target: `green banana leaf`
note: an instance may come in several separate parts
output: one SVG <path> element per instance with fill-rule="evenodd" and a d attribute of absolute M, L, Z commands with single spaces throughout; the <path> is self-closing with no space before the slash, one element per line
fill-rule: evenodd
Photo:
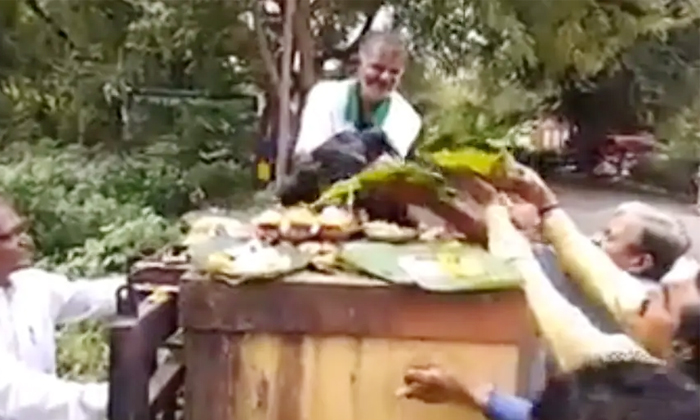
<path fill-rule="evenodd" d="M 412 162 L 388 162 L 373 166 L 348 179 L 336 182 L 324 191 L 319 199 L 315 202 L 313 206 L 336 205 L 352 205 L 357 194 L 361 191 L 367 191 L 390 184 L 397 185 L 403 184 L 427 187 L 438 194 L 438 197 L 448 200 L 454 193 L 448 186 L 445 178 L 439 173 L 423 165 Z"/>
<path fill-rule="evenodd" d="M 474 148 L 462 148 L 462 149 L 450 151 L 448 150 L 437 152 L 430 155 L 429 160 L 441 171 L 452 173 L 459 173 L 468 172 L 475 173 L 484 177 L 489 177 L 499 172 L 501 168 L 505 167 L 512 157 L 505 151 L 498 153 L 489 152 Z"/>
<path fill-rule="evenodd" d="M 234 270 L 225 270 L 209 273 L 210 277 L 214 280 L 227 282 L 232 285 L 240 284 L 244 282 L 257 281 L 274 280 L 299 271 L 306 269 L 309 265 L 311 261 L 311 256 L 300 251 L 292 245 L 284 243 L 275 246 L 277 251 L 284 255 L 289 257 L 292 263 L 290 267 L 278 270 L 266 270 L 262 269 L 258 272 L 251 272 L 239 273 Z M 206 262 L 208 257 L 215 253 L 222 252 L 231 247 L 244 246 L 245 242 L 234 238 L 213 238 L 213 239 L 190 250 L 192 257 L 193 266 L 200 271 L 206 271 Z"/>
<path fill-rule="evenodd" d="M 406 253 L 407 246 L 400 247 L 393 244 L 380 242 L 362 241 L 346 243 L 342 248 L 339 257 L 342 263 L 353 268 L 358 271 L 379 279 L 398 284 L 404 284 L 411 285 L 415 283 L 401 267 L 399 263 L 400 257 Z"/>
<path fill-rule="evenodd" d="M 484 249 L 474 245 L 458 243 L 430 243 L 397 245 L 393 244 L 360 241 L 347 244 L 343 247 L 340 257 L 344 262 L 371 276 L 393 283 L 418 286 L 423 289 L 438 292 L 450 292 L 496 290 L 519 287 L 520 275 L 513 265 L 490 254 Z M 465 273 L 461 273 L 457 270 L 451 271 L 445 262 L 446 260 L 467 262 L 469 266 Z"/>

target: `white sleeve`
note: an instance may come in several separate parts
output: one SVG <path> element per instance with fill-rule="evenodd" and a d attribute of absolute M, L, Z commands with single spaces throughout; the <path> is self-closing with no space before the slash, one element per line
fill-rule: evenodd
<path fill-rule="evenodd" d="M 295 154 L 306 154 L 311 152 L 326 141 L 333 135 L 332 120 L 332 108 L 329 104 L 329 96 L 333 93 L 328 88 L 328 82 L 319 82 L 311 89 L 307 95 L 306 102 L 301 115 L 300 128 L 295 147 Z"/>
<path fill-rule="evenodd" d="M 392 104 L 389 113 L 382 128 L 388 137 L 388 140 L 401 157 L 405 159 L 410 152 L 420 132 L 422 125 L 421 117 L 410 104 L 396 91 L 392 97 Z"/>
<path fill-rule="evenodd" d="M 117 289 L 126 282 L 125 276 L 116 276 L 92 280 L 82 279 L 71 281 L 66 277 L 59 274 L 45 273 L 53 278 L 50 283 L 50 296 L 51 314 L 57 324 L 80 321 L 88 319 L 103 319 L 116 313 L 116 297 Z"/>
<path fill-rule="evenodd" d="M 81 384 L 62 380 L 53 375 L 43 373 L 29 368 L 8 353 L 0 351 L 0 419 L 14 419 L 18 420 L 29 419 L 56 420 L 105 420 L 108 401 L 108 385 L 104 383 Z"/>

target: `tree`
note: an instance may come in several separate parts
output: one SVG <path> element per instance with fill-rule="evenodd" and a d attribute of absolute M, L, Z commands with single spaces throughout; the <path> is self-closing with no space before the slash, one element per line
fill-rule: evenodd
<path fill-rule="evenodd" d="M 692 81 L 697 80 L 697 48 L 699 5 L 694 1 L 648 0 L 644 1 L 574 0 L 565 2 L 502 0 L 446 0 L 438 2 L 427 1 L 395 2 L 397 20 L 409 29 L 416 56 L 429 57 L 428 63 L 440 73 L 465 78 L 476 92 L 472 96 L 479 106 L 499 117 L 523 113 L 534 115 L 543 110 L 560 112 L 577 122 L 584 143 L 606 131 L 634 129 L 645 126 L 659 127 L 683 109 L 699 92 Z M 684 96 L 673 93 L 671 86 L 685 91 Z"/>

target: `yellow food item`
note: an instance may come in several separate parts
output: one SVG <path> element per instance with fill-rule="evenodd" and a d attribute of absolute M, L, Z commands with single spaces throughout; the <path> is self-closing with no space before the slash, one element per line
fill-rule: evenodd
<path fill-rule="evenodd" d="M 288 270 L 293 266 L 293 262 L 290 256 L 280 252 L 275 248 L 263 246 L 257 243 L 253 243 L 245 246 L 240 246 L 227 250 L 213 253 L 208 256 L 204 265 L 204 270 L 210 273 L 227 275 L 232 277 L 247 276 L 258 276 Z"/>
<path fill-rule="evenodd" d="M 147 300 L 148 302 L 156 304 L 165 302 L 169 299 L 171 295 L 167 289 L 163 288 L 156 288 L 152 293 L 148 295 Z"/>
<path fill-rule="evenodd" d="M 486 271 L 484 268 L 483 261 L 476 256 L 468 254 L 454 252 L 449 250 L 445 250 L 437 253 L 437 260 L 443 270 L 455 277 L 469 277 L 481 275 Z"/>
<path fill-rule="evenodd" d="M 278 211 L 272 209 L 268 209 L 262 213 L 252 220 L 253 224 L 259 227 L 267 227 L 272 228 L 279 227 L 283 219 L 283 215 Z"/>
<path fill-rule="evenodd" d="M 226 273 L 229 271 L 234 260 L 234 258 L 224 252 L 216 252 L 218 253 L 213 253 L 207 257 L 204 267 L 203 266 L 204 270 L 210 273 Z"/>
<path fill-rule="evenodd" d="M 418 236 L 418 232 L 414 229 L 397 225 L 397 224 L 384 221 L 371 221 L 364 224 L 364 233 L 370 238 L 389 241 L 407 240 L 412 239 Z"/>
<path fill-rule="evenodd" d="M 352 213 L 337 207 L 332 206 L 324 208 L 319 217 L 319 222 L 322 227 L 337 228 L 343 230 L 352 227 L 356 224 L 356 220 Z"/>
<path fill-rule="evenodd" d="M 312 226 L 317 224 L 317 218 L 316 214 L 309 209 L 305 207 L 295 207 L 287 209 L 283 216 L 283 221 L 293 226 Z"/>
<path fill-rule="evenodd" d="M 237 236 L 244 234 L 244 227 L 242 223 L 235 219 L 226 217 L 216 216 L 204 216 L 193 221 L 187 233 L 186 237 L 182 240 L 183 245 L 190 246 L 203 242 L 209 239 L 220 235 Z"/>

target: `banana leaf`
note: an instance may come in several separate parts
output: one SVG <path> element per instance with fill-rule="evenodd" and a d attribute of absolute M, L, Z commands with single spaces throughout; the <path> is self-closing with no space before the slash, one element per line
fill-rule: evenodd
<path fill-rule="evenodd" d="M 441 243 L 396 245 L 361 241 L 347 244 L 343 249 L 340 257 L 346 263 L 371 276 L 393 283 L 405 285 L 414 285 L 426 290 L 438 292 L 453 292 L 495 290 L 518 287 L 520 283 L 519 273 L 511 264 L 490 254 L 484 249 L 474 245 L 458 243 Z"/>
<path fill-rule="evenodd" d="M 461 243 L 446 243 L 434 248 L 429 255 L 420 256 L 420 260 L 403 259 L 402 265 L 405 270 L 410 273 L 416 284 L 423 289 L 435 292 L 480 291 L 500 290 L 519 287 L 521 280 L 521 276 L 513 264 L 490 254 L 484 249 L 476 245 Z"/>
<path fill-rule="evenodd" d="M 339 258 L 344 265 L 351 267 L 355 270 L 363 273 L 378 279 L 397 284 L 406 284 L 410 285 L 415 283 L 401 267 L 399 263 L 401 256 L 406 254 L 407 249 L 410 245 L 401 247 L 388 243 L 365 241 L 349 242 L 344 245 L 340 253 Z"/>
<path fill-rule="evenodd" d="M 462 149 L 451 151 L 447 150 L 434 153 L 427 158 L 441 171 L 452 173 L 474 173 L 484 177 L 490 177 L 503 172 L 512 158 L 508 152 L 504 151 L 497 153 L 489 152 L 474 148 L 462 148 Z"/>
<path fill-rule="evenodd" d="M 355 198 L 359 192 L 373 190 L 390 187 L 395 190 L 417 186 L 433 192 L 441 199 L 449 201 L 455 192 L 447 186 L 447 182 L 441 174 L 423 165 L 411 162 L 389 162 L 373 166 L 348 179 L 336 182 L 324 191 L 319 199 L 313 205 L 317 207 L 327 205 L 353 205 Z"/>
<path fill-rule="evenodd" d="M 226 251 L 232 247 L 245 246 L 245 243 L 236 238 L 214 238 L 209 242 L 202 244 L 191 250 L 193 266 L 200 271 L 208 273 L 213 280 L 223 281 L 235 285 L 245 282 L 254 281 L 274 280 L 304 269 L 308 267 L 311 260 L 311 256 L 300 251 L 292 245 L 284 243 L 274 247 L 277 251 L 291 260 L 291 265 L 282 269 L 272 270 L 262 268 L 258 271 L 247 271 L 243 272 L 236 270 L 234 266 L 226 264 L 229 257 Z"/>

